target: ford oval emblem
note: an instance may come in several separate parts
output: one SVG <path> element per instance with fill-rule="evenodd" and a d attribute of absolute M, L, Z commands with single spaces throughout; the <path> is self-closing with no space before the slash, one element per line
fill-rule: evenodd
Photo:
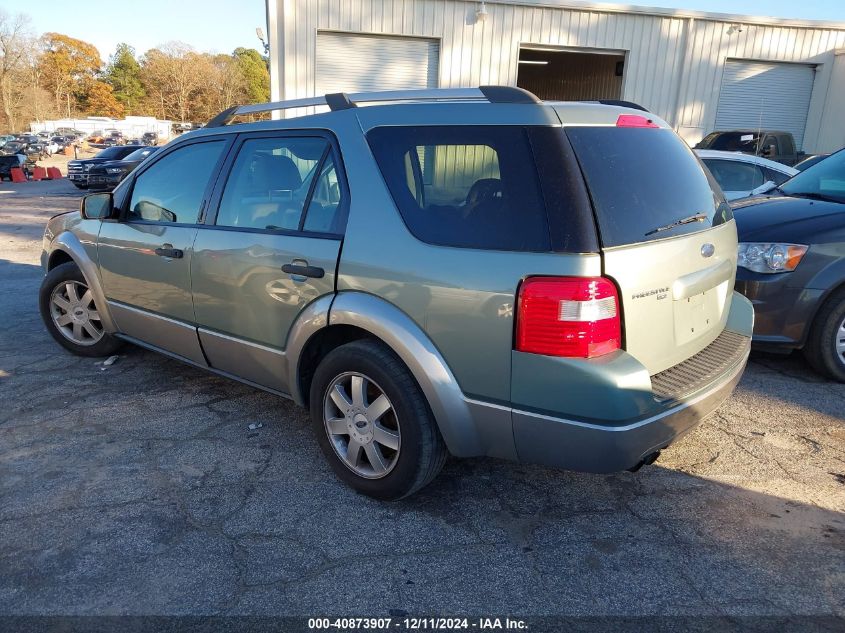
<path fill-rule="evenodd" d="M 712 256 L 715 252 L 715 248 L 713 244 L 709 243 L 704 243 L 701 248 L 701 254 L 704 258 L 708 258 Z"/>

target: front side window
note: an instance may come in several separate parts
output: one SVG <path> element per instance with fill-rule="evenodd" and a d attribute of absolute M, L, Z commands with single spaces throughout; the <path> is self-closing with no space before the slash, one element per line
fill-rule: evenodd
<path fill-rule="evenodd" d="M 167 223 L 196 223 L 200 211 L 205 191 L 210 177 L 226 144 L 223 140 L 192 144 L 176 149 L 156 162 L 136 178 L 131 196 L 128 213 L 128 220 L 132 219 Z"/>
<path fill-rule="evenodd" d="M 498 250 L 550 251 L 549 228 L 534 159 L 526 130 L 520 127 L 490 126 L 426 126 L 422 127 L 384 127 L 371 130 L 367 137 L 389 190 L 409 230 L 420 240 L 437 245 Z"/>
<path fill-rule="evenodd" d="M 738 161 L 705 159 L 704 162 L 723 191 L 749 191 L 763 184 L 764 178 L 760 168 L 756 165 Z"/>
<path fill-rule="evenodd" d="M 216 220 L 217 226 L 254 229 L 277 230 L 299 230 L 308 197 L 320 166 L 328 155 L 329 145 L 325 139 L 317 137 L 290 137 L 286 138 L 263 138 L 246 140 L 241 147 L 234 163 L 223 192 Z M 328 209 L 330 204 L 328 186 L 324 184 L 321 199 Z M 322 215 L 322 209 L 314 208 L 315 215 Z M 324 181 L 323 175 L 319 173 L 320 181 Z"/>

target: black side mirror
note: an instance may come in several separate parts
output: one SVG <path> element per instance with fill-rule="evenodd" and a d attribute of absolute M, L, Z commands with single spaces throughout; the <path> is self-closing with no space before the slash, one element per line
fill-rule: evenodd
<path fill-rule="evenodd" d="M 82 200 L 80 206 L 80 213 L 83 219 L 97 219 L 101 220 L 113 217 L 114 211 L 113 195 L 108 191 L 103 193 L 97 193 L 86 195 Z"/>

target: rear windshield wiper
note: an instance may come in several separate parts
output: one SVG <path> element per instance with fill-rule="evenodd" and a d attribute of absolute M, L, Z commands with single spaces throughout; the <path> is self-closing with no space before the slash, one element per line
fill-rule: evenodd
<path fill-rule="evenodd" d="M 658 227 L 644 234 L 647 236 L 657 233 L 669 230 L 676 227 L 697 222 L 702 222 L 708 219 L 708 215 L 704 213 L 697 214 L 682 218 L 666 225 Z"/>
<path fill-rule="evenodd" d="M 810 199 L 815 200 L 844 204 L 845 200 L 815 192 L 783 192 L 785 195 Z"/>

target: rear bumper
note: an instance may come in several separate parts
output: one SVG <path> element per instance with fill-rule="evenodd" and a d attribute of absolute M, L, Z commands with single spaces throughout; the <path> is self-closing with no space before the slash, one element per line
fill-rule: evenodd
<path fill-rule="evenodd" d="M 691 429 L 705 417 L 717 409 L 731 394 L 742 376 L 750 349 L 750 338 L 741 362 L 715 382 L 688 400 L 654 416 L 623 426 L 609 426 L 575 421 L 518 410 L 511 411 L 517 455 L 521 461 L 586 472 L 603 473 L 619 471 L 634 467 L 650 454 L 668 446 Z"/>
<path fill-rule="evenodd" d="M 586 472 L 613 472 L 634 467 L 650 454 L 671 444 L 717 408 L 729 397 L 742 375 L 750 352 L 754 315 L 750 301 L 734 292 L 725 330 L 713 343 L 679 365 L 651 377 L 630 355 L 623 353 L 580 364 L 557 362 L 557 369 L 543 358 L 514 354 L 514 368 L 524 377 L 514 384 L 511 396 L 524 404 L 514 406 L 511 412 L 515 454 L 521 461 Z"/>

